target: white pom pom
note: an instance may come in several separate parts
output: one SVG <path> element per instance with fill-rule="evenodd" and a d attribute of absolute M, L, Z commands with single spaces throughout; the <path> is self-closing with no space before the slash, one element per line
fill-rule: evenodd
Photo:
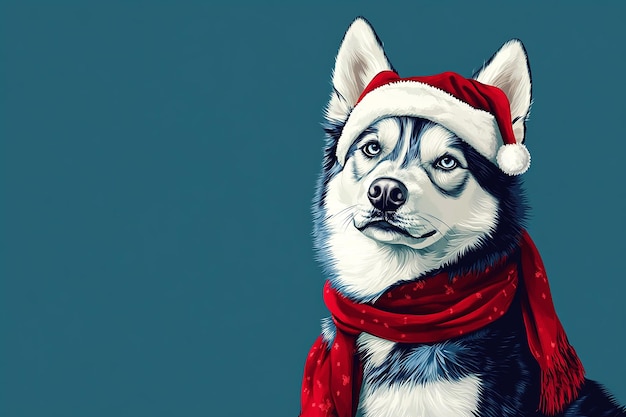
<path fill-rule="evenodd" d="M 509 175 L 520 175 L 527 171 L 530 165 L 531 158 L 528 149 L 522 144 L 507 144 L 500 147 L 497 154 L 496 159 L 498 165 L 503 172 Z"/>

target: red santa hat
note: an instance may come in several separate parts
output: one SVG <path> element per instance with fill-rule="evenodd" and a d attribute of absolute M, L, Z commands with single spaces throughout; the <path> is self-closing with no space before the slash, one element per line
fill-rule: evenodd
<path fill-rule="evenodd" d="M 518 175 L 524 173 L 530 166 L 530 155 L 522 140 L 517 141 L 513 131 L 509 101 L 504 92 L 496 87 L 484 84 L 452 72 L 430 76 L 403 78 L 393 71 L 382 71 L 375 76 L 365 88 L 349 116 L 338 141 L 336 155 L 340 163 L 344 165 L 349 147 L 360 134 L 370 125 L 383 118 L 397 116 L 410 116 L 423 118 L 442 125 L 467 143 L 509 175 Z"/>

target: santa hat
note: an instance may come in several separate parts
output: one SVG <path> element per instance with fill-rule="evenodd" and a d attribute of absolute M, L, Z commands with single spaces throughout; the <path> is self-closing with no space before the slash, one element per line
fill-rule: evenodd
<path fill-rule="evenodd" d="M 393 71 L 382 71 L 375 76 L 365 88 L 348 118 L 337 144 L 336 155 L 340 163 L 344 165 L 350 145 L 370 125 L 383 118 L 397 116 L 411 116 L 423 118 L 439 124 L 448 129 L 509 175 L 518 175 L 523 173 L 530 167 L 530 155 L 522 140 L 517 141 L 513 131 L 509 101 L 504 92 L 495 86 L 487 85 L 452 72 L 430 76 L 403 78 Z"/>

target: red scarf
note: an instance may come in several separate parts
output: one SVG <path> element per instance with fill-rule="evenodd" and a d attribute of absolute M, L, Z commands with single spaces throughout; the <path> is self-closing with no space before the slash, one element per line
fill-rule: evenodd
<path fill-rule="evenodd" d="M 326 282 L 324 289 L 324 301 L 331 313 L 336 329 L 333 345 L 329 347 L 320 335 L 306 359 L 301 398 L 301 417 L 353 417 L 356 413 L 362 376 L 356 344 L 358 336 L 362 331 L 387 340 L 402 343 L 434 343 L 463 335 L 482 328 L 505 314 L 512 302 L 521 276 L 523 282 L 521 298 L 523 316 L 529 348 L 541 368 L 541 395 L 539 409 L 549 415 L 558 413 L 577 396 L 584 379 L 584 369 L 574 350 L 570 345 L 554 308 L 543 263 L 531 237 L 524 230 L 521 242 L 521 272 L 516 262 L 503 262 L 478 274 L 469 274 L 450 280 L 445 272 L 422 281 L 407 283 L 388 291 L 372 304 L 356 303 L 343 296 Z"/>

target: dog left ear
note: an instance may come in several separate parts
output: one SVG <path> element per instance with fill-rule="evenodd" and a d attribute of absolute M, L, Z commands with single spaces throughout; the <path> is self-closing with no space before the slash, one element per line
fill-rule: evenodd
<path fill-rule="evenodd" d="M 531 103 L 531 76 L 526 51 L 521 41 L 517 39 L 513 39 L 504 44 L 483 66 L 480 70 L 475 73 L 473 78 L 481 83 L 495 86 L 501 89 L 506 95 L 509 101 L 511 109 L 511 119 L 513 123 L 513 131 L 517 142 L 522 143 L 525 136 L 525 123 L 529 115 Z"/>
<path fill-rule="evenodd" d="M 363 90 L 372 79 L 381 71 L 393 69 L 386 56 L 382 44 L 370 23 L 362 17 L 358 17 L 352 23 L 347 30 L 343 39 L 336 58 L 332 79 L 333 89 L 325 114 L 327 120 L 337 123 L 344 123 L 357 101 Z"/>

